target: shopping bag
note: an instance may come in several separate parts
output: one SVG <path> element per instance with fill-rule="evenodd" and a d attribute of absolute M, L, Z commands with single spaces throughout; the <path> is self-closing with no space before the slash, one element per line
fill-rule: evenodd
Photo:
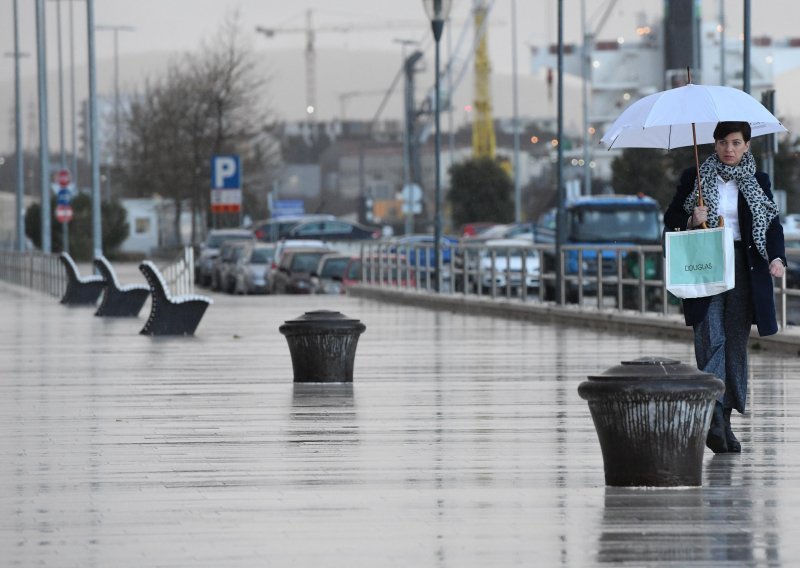
<path fill-rule="evenodd" d="M 731 289 L 735 286 L 734 244 L 732 230 L 726 227 L 672 232 L 665 233 L 665 274 L 667 291 L 680 298 L 694 298 L 712 296 Z"/>

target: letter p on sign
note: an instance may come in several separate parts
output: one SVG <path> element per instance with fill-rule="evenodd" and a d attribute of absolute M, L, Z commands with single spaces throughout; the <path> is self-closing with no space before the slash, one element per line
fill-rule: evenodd
<path fill-rule="evenodd" d="M 232 156 L 214 156 L 212 159 L 212 189 L 241 189 L 241 180 L 240 158 L 237 154 Z"/>

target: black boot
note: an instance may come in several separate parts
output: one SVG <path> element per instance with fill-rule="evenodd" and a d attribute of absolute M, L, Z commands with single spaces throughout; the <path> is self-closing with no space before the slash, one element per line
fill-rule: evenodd
<path fill-rule="evenodd" d="M 725 427 L 725 436 L 728 452 L 741 453 L 741 445 L 740 443 L 732 431 L 730 421 L 732 410 L 731 408 L 725 408 L 723 411 L 723 416 Z"/>
<path fill-rule="evenodd" d="M 725 421 L 723 413 L 723 408 L 721 403 L 716 400 L 713 414 L 706 441 L 706 445 L 715 453 L 724 453 L 728 452 L 728 448 L 725 433 Z"/>

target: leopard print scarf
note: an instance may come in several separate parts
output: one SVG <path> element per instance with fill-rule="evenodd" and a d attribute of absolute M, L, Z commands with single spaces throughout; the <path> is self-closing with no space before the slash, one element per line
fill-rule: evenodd
<path fill-rule="evenodd" d="M 719 193 L 717 181 L 717 175 L 726 181 L 731 179 L 735 180 L 739 192 L 744 196 L 752 215 L 753 221 L 752 230 L 754 243 L 758 251 L 764 259 L 768 260 L 766 248 L 766 232 L 769 225 L 779 212 L 776 204 L 768 198 L 755 178 L 756 164 L 751 152 L 747 150 L 737 166 L 730 166 L 721 162 L 715 152 L 700 166 L 700 175 L 702 182 L 704 201 L 709 210 L 707 225 L 711 228 L 719 227 Z M 684 203 L 684 210 L 691 215 L 698 200 L 698 185 L 695 179 L 694 189 L 686 199 Z"/>

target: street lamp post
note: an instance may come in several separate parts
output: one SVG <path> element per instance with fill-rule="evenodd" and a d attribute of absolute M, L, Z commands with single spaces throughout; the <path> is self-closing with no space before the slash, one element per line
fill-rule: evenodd
<path fill-rule="evenodd" d="M 404 206 L 405 234 L 412 234 L 414 223 L 413 214 L 413 198 L 411 194 L 410 153 L 410 148 L 412 131 L 410 123 L 413 111 L 413 93 L 410 89 L 410 82 L 409 78 L 413 70 L 413 63 L 410 70 L 405 48 L 410 45 L 417 45 L 417 40 L 399 39 L 395 38 L 393 42 L 401 44 L 402 48 L 402 62 L 405 78 L 404 101 L 404 127 L 403 150 L 403 190 Z"/>
<path fill-rule="evenodd" d="M 117 166 L 120 152 L 120 104 L 119 71 L 118 36 L 120 31 L 134 31 L 135 27 L 124 25 L 98 25 L 94 28 L 99 31 L 113 31 L 114 45 L 114 143 L 113 158 L 110 163 Z M 111 178 L 110 168 L 106 175 Z"/>
<path fill-rule="evenodd" d="M 19 39 L 18 0 L 14 0 L 13 4 L 14 24 L 14 78 L 15 100 L 15 140 L 16 162 L 16 208 L 15 212 L 16 226 L 16 251 L 24 252 L 25 243 L 24 182 L 24 164 L 22 138 L 21 107 L 20 58 L 23 54 L 19 51 Z"/>
<path fill-rule="evenodd" d="M 564 288 L 562 252 L 566 237 L 565 191 L 563 165 L 563 120 L 564 92 L 563 88 L 564 56 L 564 19 L 563 0 L 558 0 L 558 40 L 557 73 L 558 83 L 557 96 L 557 200 L 556 263 L 556 299 L 562 305 L 565 300 L 562 290 Z"/>
<path fill-rule="evenodd" d="M 512 115 L 514 154 L 514 165 L 513 169 L 514 181 L 514 215 L 515 223 L 519 224 L 522 220 L 520 167 L 520 131 L 518 105 L 517 50 L 517 38 L 516 34 L 517 28 L 516 5 L 516 0 L 512 0 L 511 7 L 512 30 L 511 34 L 512 42 Z"/>
<path fill-rule="evenodd" d="M 434 230 L 434 254 L 436 270 L 436 279 L 437 293 L 442 291 L 442 253 L 441 249 L 442 229 L 441 166 L 440 145 L 441 147 L 440 123 L 440 41 L 446 20 L 449 14 L 452 5 L 451 0 L 423 0 L 423 6 L 430 21 L 435 41 L 435 94 L 434 98 L 435 128 L 435 207 Z"/>
<path fill-rule="evenodd" d="M 39 139 L 41 196 L 41 250 L 48 255 L 51 251 L 51 217 L 50 197 L 51 193 L 50 186 L 50 168 L 47 103 L 46 50 L 46 33 L 44 0 L 37 0 L 36 5 L 37 68 L 38 72 Z"/>
<path fill-rule="evenodd" d="M 94 0 L 87 0 L 87 33 L 89 76 L 89 121 L 90 143 L 89 156 L 91 167 L 92 204 L 92 217 L 93 221 L 92 234 L 93 252 L 94 256 L 102 256 L 102 229 L 100 194 L 100 182 L 99 159 L 97 98 L 96 79 L 95 36 L 94 7 Z"/>

